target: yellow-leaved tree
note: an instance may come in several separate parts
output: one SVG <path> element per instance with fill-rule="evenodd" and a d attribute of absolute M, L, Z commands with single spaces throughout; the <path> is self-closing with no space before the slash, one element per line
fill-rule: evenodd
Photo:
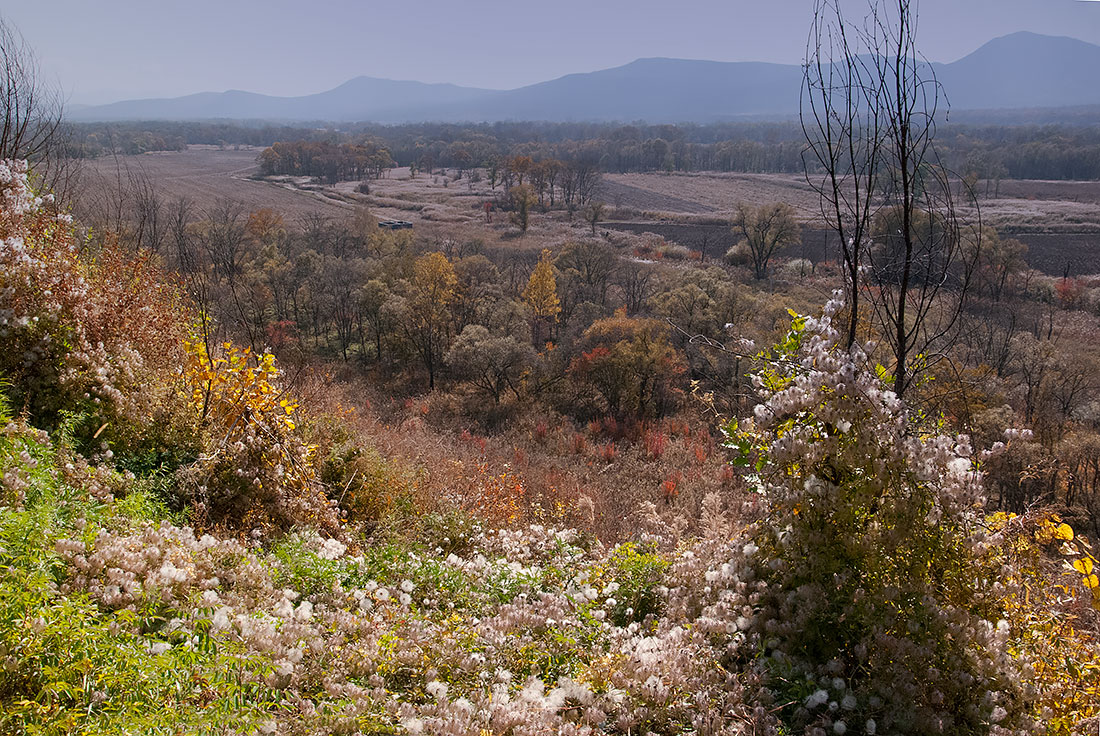
<path fill-rule="evenodd" d="M 534 315 L 533 332 L 533 342 L 537 348 L 542 340 L 543 328 L 556 323 L 561 310 L 560 302 L 557 293 L 556 279 L 550 249 L 543 249 L 539 262 L 533 271 L 522 295 L 525 302 L 531 309 Z"/>

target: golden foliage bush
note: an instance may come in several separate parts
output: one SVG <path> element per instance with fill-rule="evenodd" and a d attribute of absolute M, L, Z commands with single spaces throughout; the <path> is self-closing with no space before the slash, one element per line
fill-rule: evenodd
<path fill-rule="evenodd" d="M 999 584 L 1004 615 L 1013 630 L 1012 653 L 1027 663 L 1027 674 L 1038 695 L 1035 708 L 1049 735 L 1064 736 L 1079 732 L 1078 725 L 1100 716 L 1100 643 L 1097 639 L 1097 625 L 1100 621 L 1096 559 L 1087 540 L 1080 536 L 1056 514 L 1037 513 L 1021 516 L 998 511 L 987 520 L 999 544 L 991 550 L 990 561 L 1006 573 Z"/>
<path fill-rule="evenodd" d="M 288 531 L 297 524 L 333 532 L 338 528 L 338 517 L 315 472 L 316 447 L 305 444 L 292 417 L 298 406 L 279 383 L 280 372 L 271 353 L 253 354 L 249 348 L 240 349 L 228 341 L 212 352 L 201 339 L 185 342 L 187 357 L 184 371 L 192 407 L 200 420 L 206 451 L 183 475 L 199 523 L 264 534 Z"/>
<path fill-rule="evenodd" d="M 203 340 L 186 341 L 187 360 L 184 373 L 190 394 L 190 402 L 199 419 L 206 450 L 183 474 L 200 524 L 261 532 L 286 531 L 298 524 L 331 531 L 338 527 L 338 519 L 318 480 L 315 467 L 315 450 L 301 439 L 292 416 L 298 406 L 278 382 L 280 373 L 271 353 L 256 354 L 227 342 L 211 352 Z"/>

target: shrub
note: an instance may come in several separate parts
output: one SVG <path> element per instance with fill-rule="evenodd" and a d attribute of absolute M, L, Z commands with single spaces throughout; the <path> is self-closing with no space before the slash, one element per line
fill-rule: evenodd
<path fill-rule="evenodd" d="M 571 375 L 593 387 L 602 398 L 609 413 L 622 418 L 643 419 L 649 416 L 662 416 L 673 408 L 679 395 L 678 385 L 686 368 L 683 358 L 671 343 L 667 326 L 655 320 L 627 317 L 623 311 L 612 317 L 598 320 L 585 331 L 581 345 L 582 353 L 572 361 L 568 370 Z"/>
<path fill-rule="evenodd" d="M 814 265 L 809 259 L 801 258 L 793 258 L 782 263 L 777 270 L 780 277 L 789 280 L 795 280 L 804 278 L 813 274 L 814 270 Z"/>
<path fill-rule="evenodd" d="M 1009 624 L 995 621 L 999 608 L 989 577 L 976 574 L 986 542 L 979 522 L 982 486 L 967 439 L 922 434 L 894 393 L 883 386 L 870 361 L 858 347 L 844 351 L 830 319 L 842 305 L 833 300 L 821 319 L 800 318 L 755 381 L 764 398 L 751 420 L 727 427 L 730 443 L 754 475 L 766 514 L 743 551 L 744 579 L 759 581 L 750 603 L 752 614 L 740 627 L 748 637 L 746 651 L 758 652 L 785 719 L 791 726 L 833 728 L 840 722 L 856 727 L 873 722 L 886 733 L 980 733 L 994 723 L 1000 728 L 1026 727 L 1031 691 L 1008 652 Z"/>
<path fill-rule="evenodd" d="M 279 384 L 280 373 L 271 354 L 253 355 L 249 348 L 240 349 L 226 341 L 213 356 L 202 340 L 187 341 L 187 360 L 184 373 L 190 392 L 191 404 L 201 420 L 207 452 L 182 474 L 200 523 L 261 532 L 287 531 L 297 524 L 335 532 L 339 521 L 315 473 L 315 448 L 304 444 L 292 417 L 298 406 Z"/>
<path fill-rule="evenodd" d="M 78 250 L 69 218 L 50 211 L 49 198 L 36 197 L 29 186 L 25 162 L 0 161 L 0 337 L 5 345 L 0 355 L 0 373 L 10 381 L 14 403 L 27 410 L 36 426 L 55 428 L 74 414 L 79 421 L 68 421 L 70 431 L 77 442 L 111 444 L 138 454 L 152 452 L 169 441 L 164 436 L 179 427 L 173 420 L 182 408 L 174 392 L 174 371 L 181 361 L 181 342 L 190 326 L 181 291 L 166 279 L 145 255 L 127 253 L 109 236 Z"/>
<path fill-rule="evenodd" d="M 750 264 L 752 260 L 752 255 L 747 243 L 743 242 L 739 242 L 730 248 L 725 255 L 726 260 L 730 265 L 739 266 L 746 266 Z"/>

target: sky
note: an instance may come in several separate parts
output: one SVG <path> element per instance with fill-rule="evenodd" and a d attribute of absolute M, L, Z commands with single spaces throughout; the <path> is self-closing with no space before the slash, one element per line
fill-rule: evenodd
<path fill-rule="evenodd" d="M 61 88 L 70 104 L 94 104 L 144 97 L 169 97 L 204 91 L 240 89 L 267 94 L 293 96 L 324 91 L 358 75 L 507 89 L 575 73 L 617 66 L 644 57 L 801 63 L 814 0 L 235 0 L 0 0 L 0 17 L 18 29 L 36 53 L 45 79 Z M 992 38 L 1023 30 L 1076 38 L 1100 45 L 1100 0 L 919 0 L 918 47 L 929 60 L 947 62 L 961 58 Z M 866 0 L 842 0 L 853 9 L 866 7 Z"/>

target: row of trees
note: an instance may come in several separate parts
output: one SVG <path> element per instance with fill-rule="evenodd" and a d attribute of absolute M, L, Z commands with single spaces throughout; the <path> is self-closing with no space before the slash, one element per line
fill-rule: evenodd
<path fill-rule="evenodd" d="M 589 203 L 597 193 L 601 179 L 600 169 L 590 157 L 580 157 L 574 160 L 536 159 L 524 154 L 501 159 L 491 158 L 483 162 L 487 171 L 490 187 L 494 190 L 499 182 L 507 192 L 518 186 L 528 186 L 540 206 L 554 207 L 559 204 L 569 209 Z"/>
<path fill-rule="evenodd" d="M 597 163 L 602 171 L 617 173 L 644 171 L 723 171 L 757 173 L 802 173 L 806 162 L 801 155 L 806 143 L 799 125 L 777 122 L 698 125 L 640 125 L 525 123 L 470 125 L 423 124 L 399 126 L 368 126 L 359 132 L 384 140 L 401 166 L 417 163 L 426 155 L 437 166 L 460 169 L 474 162 L 517 155 L 572 160 L 582 155 Z M 1049 125 L 953 124 L 940 119 L 937 134 L 942 159 L 948 167 L 962 175 L 974 173 L 984 182 L 1007 178 L 1100 180 L 1100 134 L 1094 126 Z"/>
<path fill-rule="evenodd" d="M 583 154 L 606 172 L 621 173 L 645 171 L 719 171 L 757 173 L 803 173 L 802 151 L 805 144 L 798 124 L 774 123 L 691 125 L 629 125 L 558 123 L 505 123 L 474 125 L 423 124 L 390 126 L 366 126 L 347 133 L 323 128 L 192 122 L 121 122 L 72 125 L 68 154 L 80 157 L 159 150 L 175 150 L 185 144 L 270 146 L 277 141 L 322 141 L 338 144 L 367 138 L 383 142 L 400 166 L 445 167 L 460 171 L 517 155 L 572 160 Z M 1000 179 L 1100 180 L 1100 133 L 1093 125 L 951 124 L 941 121 L 937 137 L 942 158 L 952 170 L 988 183 L 991 195 Z"/>
<path fill-rule="evenodd" d="M 342 181 L 351 181 L 368 178 L 380 178 L 386 170 L 395 166 L 389 150 L 376 141 L 368 140 L 358 143 L 333 144 L 326 142 L 299 140 L 290 142 L 277 142 L 260 153 L 257 160 L 260 166 L 260 173 L 265 176 L 276 175 L 310 176 L 319 178 L 330 184 Z"/>

